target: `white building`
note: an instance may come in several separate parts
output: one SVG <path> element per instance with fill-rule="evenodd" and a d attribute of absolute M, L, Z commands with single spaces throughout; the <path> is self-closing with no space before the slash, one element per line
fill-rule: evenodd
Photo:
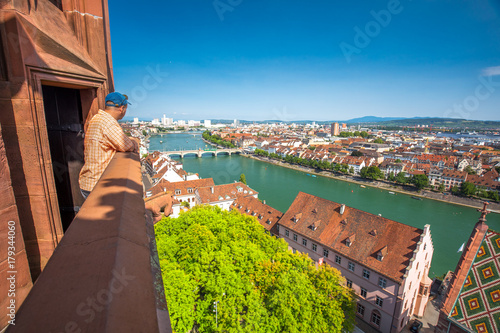
<path fill-rule="evenodd" d="M 204 127 L 209 128 L 211 127 L 211 120 L 204 120 Z"/>

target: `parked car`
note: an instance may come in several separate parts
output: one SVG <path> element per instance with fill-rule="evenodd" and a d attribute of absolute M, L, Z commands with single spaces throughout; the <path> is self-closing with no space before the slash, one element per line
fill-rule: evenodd
<path fill-rule="evenodd" d="M 418 333 L 423 325 L 423 323 L 422 322 L 418 320 L 414 320 L 410 327 L 410 331 L 416 333 Z"/>

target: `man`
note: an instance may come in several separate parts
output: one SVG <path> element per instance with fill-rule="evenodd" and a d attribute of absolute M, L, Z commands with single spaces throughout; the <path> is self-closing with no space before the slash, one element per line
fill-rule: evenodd
<path fill-rule="evenodd" d="M 79 182 L 82 195 L 86 199 L 100 178 L 116 152 L 138 151 L 138 144 L 126 136 L 118 122 L 125 114 L 129 103 L 127 96 L 117 92 L 114 92 L 107 95 L 105 99 L 105 110 L 99 110 L 97 114 L 91 119 L 85 135 L 84 144 L 84 155 L 85 163 L 79 175 Z"/>

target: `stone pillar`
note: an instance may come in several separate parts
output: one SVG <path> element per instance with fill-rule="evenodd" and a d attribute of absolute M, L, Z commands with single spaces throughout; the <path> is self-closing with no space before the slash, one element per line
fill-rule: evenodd
<path fill-rule="evenodd" d="M 2 282 L 0 284 L 0 309 L 0 330 L 10 323 L 8 322 L 16 318 L 11 315 L 11 311 L 16 312 L 26 297 L 32 286 L 32 282 L 30 272 L 23 236 L 11 181 L 10 172 L 0 125 L 0 199 L 0 236 L 2 247 L 0 250 L 0 278 Z"/>

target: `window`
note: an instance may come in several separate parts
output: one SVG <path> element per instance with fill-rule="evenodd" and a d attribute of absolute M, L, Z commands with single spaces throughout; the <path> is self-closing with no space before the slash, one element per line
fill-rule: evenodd
<path fill-rule="evenodd" d="M 312 249 L 315 253 L 317 250 L 317 245 L 313 243 L 312 245 Z"/>
<path fill-rule="evenodd" d="M 348 279 L 346 279 L 346 286 L 350 288 L 352 288 L 352 281 Z"/>
<path fill-rule="evenodd" d="M 307 246 L 307 239 L 304 239 L 304 237 L 302 242 L 304 246 Z"/>
<path fill-rule="evenodd" d="M 286 237 L 289 237 L 289 230 L 285 230 L 285 233 Z"/>
<path fill-rule="evenodd" d="M 354 272 L 355 268 L 355 264 L 351 262 L 348 263 L 348 269 L 353 272 Z"/>
<path fill-rule="evenodd" d="M 276 225 L 276 228 L 279 233 L 280 226 L 278 225 Z"/>
<path fill-rule="evenodd" d="M 325 258 L 327 258 L 329 254 L 329 250 L 325 249 L 324 248 L 323 254 Z"/>
<path fill-rule="evenodd" d="M 379 287 L 384 288 L 386 288 L 387 283 L 386 279 L 382 278 L 379 278 L 379 284 L 378 282 Z"/>
<path fill-rule="evenodd" d="M 193 191 L 193 189 L 192 188 L 188 188 L 187 191 L 188 193 L 192 193 Z"/>
<path fill-rule="evenodd" d="M 297 234 L 293 234 L 293 240 L 296 241 L 297 241 Z"/>
<path fill-rule="evenodd" d="M 175 192 L 176 195 L 180 195 L 181 194 L 181 190 L 180 189 L 176 189 Z"/>
<path fill-rule="evenodd" d="M 378 253 L 377 256 L 377 260 L 382 261 L 383 257 L 381 253 Z"/>
<path fill-rule="evenodd" d="M 367 279 L 369 279 L 370 275 L 370 271 L 365 269 L 363 269 L 363 277 Z"/>
<path fill-rule="evenodd" d="M 296 253 L 296 249 L 294 248 L 292 248 L 292 252 L 295 254 Z"/>
<path fill-rule="evenodd" d="M 358 303 L 357 306 L 357 314 L 361 316 L 362 317 L 364 316 L 365 308 L 364 306 Z"/>
<path fill-rule="evenodd" d="M 365 288 L 361 288 L 360 295 L 364 298 L 368 297 L 367 296 L 367 290 Z"/>
<path fill-rule="evenodd" d="M 381 297 L 377 296 L 376 297 L 376 302 L 375 300 L 376 305 L 380 306 L 381 308 L 383 304 L 383 299 Z"/>
<path fill-rule="evenodd" d="M 377 326 L 380 326 L 380 323 L 381 319 L 380 314 L 378 311 L 373 311 L 372 314 L 371 318 L 371 322 Z"/>

